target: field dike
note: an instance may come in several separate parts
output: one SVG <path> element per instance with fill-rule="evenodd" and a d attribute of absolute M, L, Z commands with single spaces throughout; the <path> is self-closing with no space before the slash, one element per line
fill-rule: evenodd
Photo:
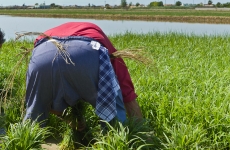
<path fill-rule="evenodd" d="M 51 18 L 49 17 L 56 18 L 82 18 L 97 19 L 116 20 L 140 20 L 149 21 L 176 22 L 181 22 L 200 23 L 208 23 L 225 24 L 229 24 L 230 22 L 230 17 L 214 16 L 175 16 L 155 15 L 130 15 L 110 14 L 106 15 L 96 14 L 72 14 L 74 15 L 68 14 L 69 15 L 63 14 L 40 14 L 32 13 L 24 14 L 26 13 L 20 14 L 22 13 L 14 14 L 10 14 L 6 13 L 5 15 L 4 13 L 1 15 L 25 16 L 23 17 L 40 17 Z"/>

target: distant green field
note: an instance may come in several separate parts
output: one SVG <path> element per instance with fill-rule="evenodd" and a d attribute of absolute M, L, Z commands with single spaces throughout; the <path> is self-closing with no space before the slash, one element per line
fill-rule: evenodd
<path fill-rule="evenodd" d="M 0 9 L 0 13 L 1 15 L 5 14 L 10 15 L 23 15 L 27 16 L 28 14 L 36 16 L 39 15 L 43 15 L 47 16 L 52 15 L 69 15 L 70 17 L 73 15 L 80 15 L 78 14 L 85 15 L 125 15 L 129 16 L 136 15 L 147 15 L 151 16 L 155 15 L 170 16 L 214 16 L 229 17 L 230 15 L 230 11 L 200 11 L 192 9 L 127 9 L 129 10 L 121 9 L 117 9 L 119 10 L 113 9 L 108 9 L 105 11 L 102 9 L 46 9 L 44 10 L 40 9 L 36 9 L 30 10 L 32 9 L 23 9 L 25 10 L 17 9 L 19 10 L 4 9 L 6 10 Z"/>
<path fill-rule="evenodd" d="M 110 37 L 111 40 L 115 47 L 120 50 L 132 47 L 142 47 L 147 55 L 145 56 L 154 62 L 150 66 L 146 66 L 137 62 L 127 59 L 125 61 L 129 69 L 138 97 L 138 101 L 141 107 L 144 117 L 149 121 L 148 125 L 153 132 L 156 139 L 152 144 L 154 148 L 173 149 L 228 149 L 230 141 L 229 127 L 230 117 L 230 64 L 230 35 L 216 36 L 208 36 L 204 35 L 200 36 L 179 34 L 177 33 L 159 33 L 137 34 L 127 33 L 122 35 L 118 34 Z M 6 111 L 8 114 L 8 123 L 14 123 L 20 121 L 22 110 L 19 109 L 23 101 L 25 90 L 26 59 L 24 59 L 24 65 L 20 66 L 20 70 L 15 79 L 12 97 L 13 101 L 9 101 Z M 21 46 L 31 47 L 33 42 L 20 42 L 14 43 L 10 41 L 3 46 L 0 57 L 0 87 L 3 87 L 7 77 L 19 58 L 17 55 L 20 51 Z M 114 135 L 116 131 L 105 137 L 96 136 L 98 131 L 94 131 L 94 138 L 101 142 L 96 145 L 90 145 L 96 149 L 115 149 L 119 146 L 119 149 L 125 149 L 130 143 L 126 140 L 134 139 L 126 129 L 122 133 Z M 92 111 L 88 111 L 86 115 L 89 127 L 94 129 L 95 121 L 95 117 Z M 105 143 L 110 146 L 106 148 L 102 146 Z M 17 103 L 13 103 L 16 99 Z M 142 143 L 136 143 L 137 145 Z"/>

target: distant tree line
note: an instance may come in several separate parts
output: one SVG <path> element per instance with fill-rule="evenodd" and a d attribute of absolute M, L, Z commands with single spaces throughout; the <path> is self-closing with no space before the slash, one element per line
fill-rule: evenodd
<path fill-rule="evenodd" d="M 224 3 L 223 4 L 219 2 L 217 2 L 216 7 L 226 7 L 230 8 L 230 2 Z"/>
<path fill-rule="evenodd" d="M 66 7 L 64 8 L 87 8 L 85 7 L 99 9 L 103 8 L 110 9 L 116 9 L 123 8 L 127 9 L 133 7 L 135 8 L 136 5 L 137 9 L 139 6 L 142 6 L 138 1 L 135 5 L 131 1 L 128 5 L 127 0 L 121 0 L 121 1 L 120 5 L 118 5 L 110 6 L 109 4 L 101 5 L 103 6 L 98 6 L 89 3 L 88 6 L 78 6 L 78 5 Z M 182 2 L 180 1 L 176 1 L 175 4 L 169 4 L 168 3 L 167 8 L 185 8 L 185 9 L 189 7 L 191 8 L 194 7 L 203 7 L 204 5 L 209 5 L 212 7 L 223 7 L 230 8 L 230 2 L 224 3 L 218 2 L 215 4 L 214 5 L 212 0 L 208 0 L 206 4 L 201 3 L 197 4 L 182 4 Z M 51 3 L 50 5 L 45 5 L 45 3 L 40 3 L 42 4 L 36 3 L 35 4 L 34 8 L 43 9 L 60 9 L 64 7 L 60 5 L 56 5 L 55 3 Z M 152 1 L 143 9 L 147 9 L 153 7 L 162 7 L 166 5 L 162 2 L 164 1 Z M 7 7 L 10 9 L 25 9 L 28 7 L 24 4 L 21 6 L 17 6 Z M 183 5 L 185 7 L 174 7 L 177 6 L 181 6 Z M 140 7 L 142 8 L 144 7 Z"/>

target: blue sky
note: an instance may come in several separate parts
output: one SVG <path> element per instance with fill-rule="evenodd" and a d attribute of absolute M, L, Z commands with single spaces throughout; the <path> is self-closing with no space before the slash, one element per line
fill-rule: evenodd
<path fill-rule="evenodd" d="M 0 5 L 3 6 L 16 5 L 20 5 L 20 7 L 24 3 L 27 5 L 33 5 L 36 3 L 44 3 L 48 5 L 52 3 L 54 3 L 58 5 L 78 5 L 85 6 L 89 4 L 89 2 L 92 6 L 92 4 L 97 5 L 104 5 L 106 2 L 106 4 L 115 5 L 119 5 L 121 2 L 121 0 L 0 0 Z M 157 0 L 127 0 L 127 3 L 133 2 L 131 3 L 136 4 L 138 1 L 141 5 L 142 4 L 146 5 L 153 1 L 159 1 Z M 179 0 L 180 1 L 183 3 L 198 3 L 203 2 L 201 3 L 206 3 L 209 1 L 207 0 Z M 229 2 L 230 2 L 230 0 L 212 0 L 214 5 L 215 4 L 218 2 L 224 3 Z M 178 0 L 163 0 L 162 0 L 164 4 L 166 2 L 166 4 L 170 4 L 175 3 L 173 2 Z"/>

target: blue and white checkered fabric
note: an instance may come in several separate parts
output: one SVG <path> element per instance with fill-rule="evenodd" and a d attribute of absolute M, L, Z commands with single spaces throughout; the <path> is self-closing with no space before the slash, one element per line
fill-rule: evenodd
<path fill-rule="evenodd" d="M 120 88 L 115 76 L 115 74 L 111 64 L 107 49 L 101 46 L 99 50 L 99 74 L 98 93 L 98 97 L 96 103 L 96 114 L 102 119 L 108 122 L 112 120 L 116 115 L 117 114 L 116 105 L 116 101 L 115 99 L 117 95 L 117 90 Z"/>

